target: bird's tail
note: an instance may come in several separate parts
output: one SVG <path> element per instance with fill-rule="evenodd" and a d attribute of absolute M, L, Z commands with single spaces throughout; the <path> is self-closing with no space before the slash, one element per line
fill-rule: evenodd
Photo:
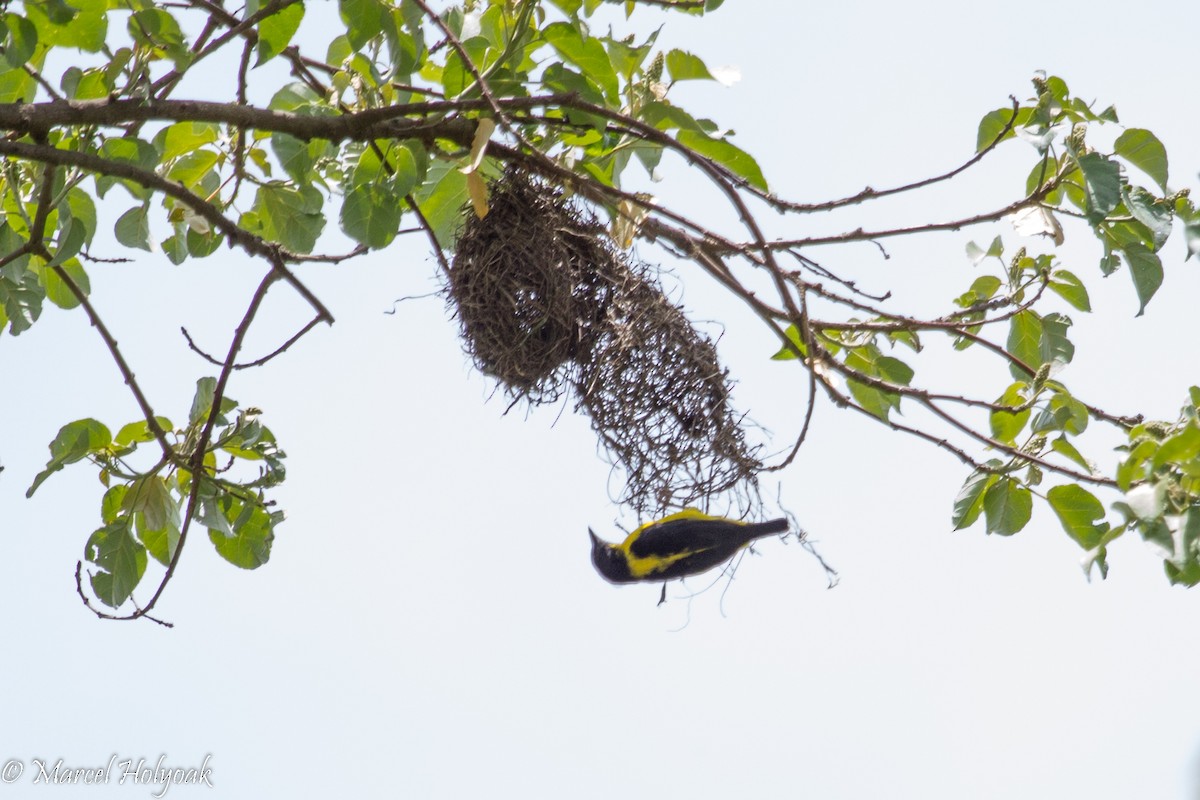
<path fill-rule="evenodd" d="M 786 532 L 790 528 L 790 524 L 788 520 L 783 518 L 757 523 L 751 523 L 746 526 L 748 535 L 747 540 L 750 541 L 773 534 L 782 533 Z"/>

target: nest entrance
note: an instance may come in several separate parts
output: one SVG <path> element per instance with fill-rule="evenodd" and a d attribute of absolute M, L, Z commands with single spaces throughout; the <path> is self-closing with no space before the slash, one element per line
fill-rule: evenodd
<path fill-rule="evenodd" d="M 762 465 L 729 401 L 730 383 L 711 340 L 694 328 L 681 309 L 668 300 L 646 266 L 634 262 L 616 248 L 597 219 L 568 200 L 562 191 L 512 168 L 491 186 L 490 211 L 483 220 L 470 213 L 449 270 L 449 298 L 461 325 L 466 348 L 481 371 L 496 379 L 510 396 L 537 404 L 554 401 L 573 390 L 577 407 L 587 413 L 612 462 L 624 471 L 627 485 L 621 499 L 647 514 L 692 503 L 729 491 L 754 492 Z"/>

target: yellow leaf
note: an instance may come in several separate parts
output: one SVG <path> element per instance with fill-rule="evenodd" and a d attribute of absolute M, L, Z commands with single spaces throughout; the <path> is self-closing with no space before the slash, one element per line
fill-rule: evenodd
<path fill-rule="evenodd" d="M 494 120 L 487 118 L 482 118 L 478 120 L 467 167 L 460 168 L 461 172 L 468 175 L 475 173 L 481 163 L 485 153 L 487 144 L 496 126 Z"/>
<path fill-rule="evenodd" d="M 478 172 L 473 171 L 468 173 L 466 181 L 469 195 L 475 212 L 478 218 L 482 219 L 487 215 L 489 211 L 487 187 L 485 181 Z"/>
<path fill-rule="evenodd" d="M 610 236 L 622 249 L 629 249 L 642 224 L 649 212 L 647 207 L 636 204 L 629 200 L 622 200 L 618 205 L 616 216 L 613 220 L 610 230 Z M 650 195 L 639 193 L 636 197 L 651 202 L 655 199 Z"/>

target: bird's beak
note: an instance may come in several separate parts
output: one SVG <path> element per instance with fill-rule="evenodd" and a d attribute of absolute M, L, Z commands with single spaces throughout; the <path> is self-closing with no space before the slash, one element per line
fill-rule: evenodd
<path fill-rule="evenodd" d="M 598 547 L 602 547 L 606 545 L 606 543 L 598 537 L 589 526 L 588 532 L 591 539 L 594 548 Z"/>

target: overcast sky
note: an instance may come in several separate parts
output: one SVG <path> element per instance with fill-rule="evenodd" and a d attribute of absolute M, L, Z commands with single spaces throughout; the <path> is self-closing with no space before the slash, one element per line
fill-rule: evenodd
<path fill-rule="evenodd" d="M 268 566 L 246 573 L 223 562 L 197 531 L 157 611 L 177 627 L 97 621 L 74 595 L 73 567 L 97 521 L 102 488 L 87 467 L 69 468 L 23 499 L 60 424 L 92 415 L 115 429 L 138 416 L 135 405 L 82 313 L 50 309 L 28 334 L 1 340 L 0 583 L 7 608 L 0 760 L 21 759 L 29 786 L 37 758 L 78 768 L 127 759 L 198 767 L 209 754 L 215 790 L 172 788 L 171 797 L 636 798 L 1197 798 L 1200 786 L 1199 592 L 1169 587 L 1152 552 L 1131 536 L 1114 544 L 1108 581 L 1087 583 L 1078 565 L 1080 553 L 1045 507 L 1011 540 L 950 528 L 951 502 L 966 473 L 944 453 L 824 404 L 797 462 L 763 489 L 793 513 L 842 577 L 831 591 L 817 562 L 801 548 L 768 538 L 740 565 L 735 581 L 695 595 L 676 587 L 658 608 L 658 586 L 613 587 L 595 575 L 588 558 L 588 526 L 612 539 L 635 522 L 612 503 L 615 483 L 586 422 L 569 406 L 513 410 L 469 364 L 441 298 L 413 299 L 440 286 L 423 238 L 410 237 L 366 259 L 300 272 L 337 317 L 265 369 L 237 373 L 228 394 L 260 409 L 290 457 L 279 504 L 288 510 Z M 914 0 L 809 4 L 733 2 L 701 21 L 670 15 L 659 42 L 741 70 L 738 84 L 681 86 L 677 100 L 735 130 L 780 195 L 809 202 L 914 180 L 951 168 L 972 154 L 979 117 L 1029 92 L 1037 69 L 1063 76 L 1077 95 L 1116 105 L 1124 124 L 1153 129 L 1169 148 L 1174 186 L 1195 185 L 1200 163 L 1200 112 L 1195 101 L 1197 12 L 1192 2 L 971 4 Z M 1099 282 L 1098 251 L 1084 229 L 1069 228 L 1064 263 L 1092 286 L 1094 315 L 1074 314 L 1078 359 L 1061 377 L 1107 410 L 1172 418 L 1200 374 L 1194 354 L 1196 268 L 1172 242 L 1164 288 L 1141 319 L 1126 275 Z M 210 259 L 173 268 L 163 256 L 136 253 L 136 264 L 92 267 L 93 296 L 160 414 L 185 419 L 196 377 L 210 373 L 177 335 L 180 324 L 220 351 L 262 268 L 225 249 Z M 699 319 L 720 321 L 722 356 L 739 382 L 734 399 L 786 447 L 797 426 L 805 384 L 795 365 L 768 361 L 776 344 L 691 266 L 672 264 L 665 284 Z M 1001 225 L 919 242 L 889 244 L 890 261 L 869 246 L 820 254 L 824 261 L 906 301 L 935 309 L 971 283 L 964 243 L 1013 233 Z M 779 234 L 946 218 L 1012 199 L 1024 184 L 1029 145 L 1013 141 L 961 186 L 801 228 L 773 228 Z M 726 213 L 683 165 L 667 163 L 653 192 L 713 221 Z M 266 352 L 307 320 L 301 302 L 276 289 L 248 352 Z M 47 798 L 147 797 L 149 787 L 45 787 Z M 330 4 L 309 3 L 307 42 L 327 36 Z M 641 12 L 614 29 L 644 36 L 665 18 Z M 115 190 L 103 210 L 111 222 L 133 202 Z M 657 264 L 664 257 L 644 243 L 637 254 Z"/>

